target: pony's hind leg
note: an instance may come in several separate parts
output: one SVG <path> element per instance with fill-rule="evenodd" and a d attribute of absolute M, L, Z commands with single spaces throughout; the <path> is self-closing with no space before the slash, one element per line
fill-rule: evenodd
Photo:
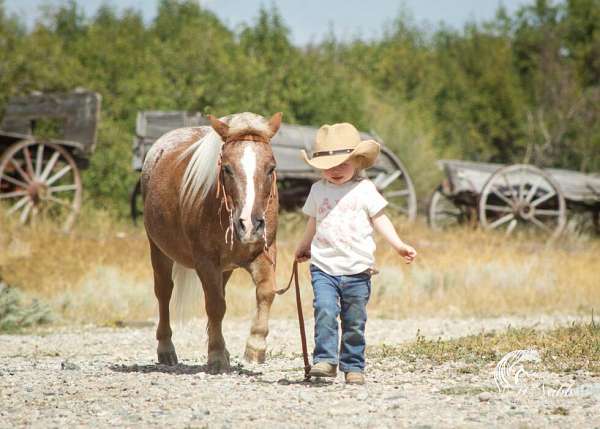
<path fill-rule="evenodd" d="M 154 290 L 158 301 L 159 311 L 159 320 L 156 335 L 158 342 L 157 353 L 159 364 L 176 365 L 178 361 L 174 346 L 171 340 L 172 334 L 170 323 L 169 305 L 173 289 L 172 273 L 173 261 L 169 258 L 150 240 L 151 259 L 154 273 Z"/>
<path fill-rule="evenodd" d="M 274 267 L 268 259 L 262 254 L 255 259 L 248 269 L 252 277 L 256 287 L 256 298 L 257 308 L 255 316 L 252 322 L 250 334 L 246 344 L 245 355 L 245 359 L 250 362 L 264 363 L 266 354 L 266 338 L 268 334 L 268 322 L 270 309 L 275 295 L 275 276 Z"/>
<path fill-rule="evenodd" d="M 201 281 L 205 296 L 205 307 L 208 320 L 207 324 L 208 342 L 208 369 L 210 373 L 215 374 L 225 372 L 230 369 L 230 364 L 229 353 L 226 348 L 224 338 L 222 334 L 222 322 L 226 310 L 226 306 L 223 281 L 228 279 L 228 275 L 223 275 L 221 271 L 216 268 L 217 265 L 207 264 L 196 270 Z"/>

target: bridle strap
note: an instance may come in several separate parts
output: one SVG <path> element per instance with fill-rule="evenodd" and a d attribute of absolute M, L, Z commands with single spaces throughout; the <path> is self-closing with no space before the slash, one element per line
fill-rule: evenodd
<path fill-rule="evenodd" d="M 262 134 L 250 133 L 246 131 L 242 131 L 242 132 L 228 136 L 224 143 L 227 144 L 233 143 L 241 141 L 251 141 L 269 144 L 270 140 L 269 138 Z"/>

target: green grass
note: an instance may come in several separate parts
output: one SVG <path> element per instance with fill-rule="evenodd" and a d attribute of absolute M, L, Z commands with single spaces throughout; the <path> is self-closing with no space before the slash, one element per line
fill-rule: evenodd
<path fill-rule="evenodd" d="M 0 333 L 15 333 L 27 328 L 33 327 L 51 322 L 53 318 L 51 310 L 47 305 L 37 299 L 27 300 L 18 289 L 6 286 L 4 283 L 0 282 Z"/>

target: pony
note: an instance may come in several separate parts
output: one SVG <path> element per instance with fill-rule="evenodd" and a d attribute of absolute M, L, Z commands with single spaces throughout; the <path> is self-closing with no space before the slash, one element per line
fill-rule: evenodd
<path fill-rule="evenodd" d="M 176 366 L 178 359 L 172 340 L 169 305 L 175 285 L 183 293 L 199 281 L 204 292 L 208 339 L 208 371 L 213 374 L 228 371 L 230 367 L 229 355 L 222 332 L 222 321 L 226 311 L 225 287 L 234 269 L 241 268 L 249 273 L 256 287 L 256 313 L 252 321 L 244 355 L 247 361 L 261 363 L 265 361 L 269 313 L 275 294 L 276 231 L 277 227 L 278 200 L 275 169 L 276 165 L 270 141 L 280 127 L 282 114 L 277 112 L 270 119 L 248 112 L 218 118 L 209 115 L 211 126 L 181 128 L 168 132 L 156 141 L 147 154 L 142 171 L 141 182 L 144 205 L 144 223 L 149 243 L 154 277 L 154 291 L 158 302 L 159 320 L 156 332 L 158 363 Z"/>

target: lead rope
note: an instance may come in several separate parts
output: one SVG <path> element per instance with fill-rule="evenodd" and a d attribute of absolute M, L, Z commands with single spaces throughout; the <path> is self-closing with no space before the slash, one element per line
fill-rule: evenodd
<path fill-rule="evenodd" d="M 295 292 L 299 325 L 304 365 L 304 380 L 309 381 L 311 377 L 310 372 L 311 367 L 309 363 L 305 329 L 301 298 L 300 291 L 298 269 L 298 261 L 294 260 L 291 277 L 286 288 L 275 291 L 278 295 L 286 292 L 290 288 L 292 281 L 294 281 L 295 287 Z"/>

